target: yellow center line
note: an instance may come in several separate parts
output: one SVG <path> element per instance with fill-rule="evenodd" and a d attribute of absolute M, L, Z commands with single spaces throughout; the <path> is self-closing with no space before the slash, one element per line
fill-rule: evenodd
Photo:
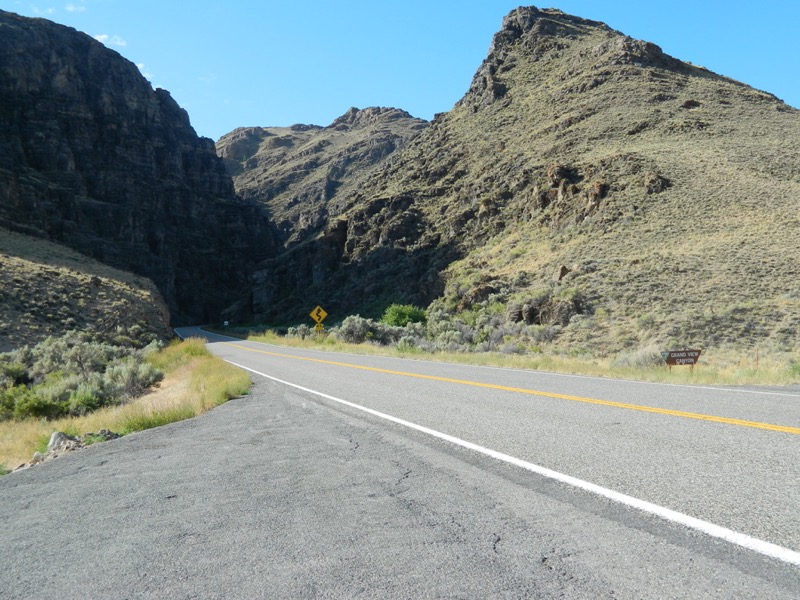
<path fill-rule="evenodd" d="M 232 343 L 224 342 L 227 345 L 251 352 L 280 357 L 380 373 L 470 386 L 559 399 L 618 408 L 720 423 L 786 433 L 800 435 L 800 427 L 794 427 L 718 416 L 646 406 L 543 391 L 479 382 L 379 368 L 314 358 L 297 356 L 256 349 Z"/>

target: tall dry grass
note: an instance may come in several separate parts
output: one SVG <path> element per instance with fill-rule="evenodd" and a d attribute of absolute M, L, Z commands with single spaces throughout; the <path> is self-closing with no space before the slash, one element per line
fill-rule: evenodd
<path fill-rule="evenodd" d="M 557 353 L 505 354 L 498 352 L 427 352 L 414 348 L 403 351 L 396 348 L 372 343 L 352 344 L 339 341 L 329 336 L 314 336 L 305 339 L 284 337 L 268 330 L 260 334 L 252 334 L 249 340 L 295 348 L 309 348 L 358 354 L 419 359 L 469 365 L 514 368 L 642 381 L 707 385 L 787 385 L 800 383 L 800 356 L 790 352 L 756 355 L 739 353 L 729 350 L 709 350 L 702 355 L 697 366 L 669 368 L 665 365 L 654 365 L 651 360 L 637 362 L 636 357 L 599 358 L 586 355 L 571 356 Z M 645 347 L 646 354 L 650 354 L 653 348 Z"/>

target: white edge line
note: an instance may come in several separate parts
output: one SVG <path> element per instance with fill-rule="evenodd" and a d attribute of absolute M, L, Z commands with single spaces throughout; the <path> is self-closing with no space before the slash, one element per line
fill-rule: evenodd
<path fill-rule="evenodd" d="M 274 381 L 341 404 L 386 420 L 521 468 L 539 475 L 592 493 L 618 503 L 656 516 L 668 521 L 676 523 L 761 554 L 800 567 L 800 553 L 784 547 L 737 532 L 691 516 L 573 477 L 467 441 L 342 399 L 274 377 L 226 359 L 232 365 Z"/>

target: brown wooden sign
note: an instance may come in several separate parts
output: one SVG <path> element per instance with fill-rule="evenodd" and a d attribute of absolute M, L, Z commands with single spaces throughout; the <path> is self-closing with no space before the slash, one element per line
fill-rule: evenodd
<path fill-rule="evenodd" d="M 701 350 L 696 350 L 689 349 L 685 350 L 679 350 L 662 352 L 662 355 L 667 365 L 671 366 L 684 365 L 695 365 L 697 362 L 701 353 Z"/>

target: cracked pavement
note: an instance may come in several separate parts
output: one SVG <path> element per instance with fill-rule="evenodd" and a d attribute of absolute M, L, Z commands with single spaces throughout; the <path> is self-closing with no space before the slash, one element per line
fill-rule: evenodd
<path fill-rule="evenodd" d="M 705 537 L 416 433 L 393 426 L 258 377 L 252 393 L 198 418 L 96 445 L 35 468 L 0 478 L 0 588 L 7 599 L 55 596 L 62 598 L 519 598 L 702 598 L 742 596 L 793 598 L 800 580 L 795 571 L 764 559 L 756 565 L 743 551 L 718 543 L 709 548 Z"/>

